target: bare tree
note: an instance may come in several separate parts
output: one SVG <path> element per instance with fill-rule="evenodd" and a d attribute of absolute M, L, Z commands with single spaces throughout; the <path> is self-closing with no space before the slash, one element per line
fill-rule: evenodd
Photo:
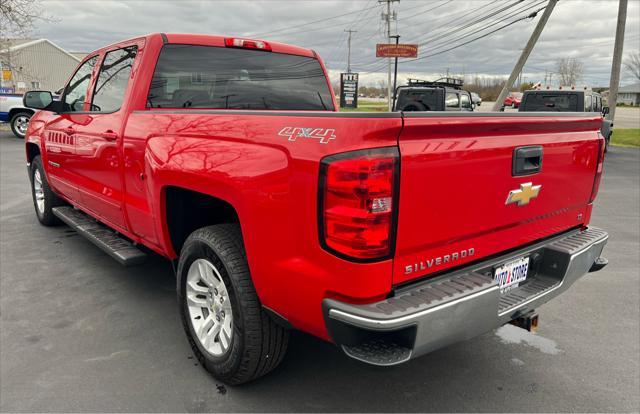
<path fill-rule="evenodd" d="M 623 63 L 625 67 L 636 79 L 640 80 L 640 52 L 635 52 L 630 54 L 629 54 Z"/>
<path fill-rule="evenodd" d="M 46 21 L 51 20 L 51 17 L 46 15 L 42 9 L 40 0 L 0 0 L 0 38 L 15 37 L 25 37 L 32 31 L 37 21 Z"/>
<path fill-rule="evenodd" d="M 582 79 L 584 66 L 581 60 L 573 58 L 562 58 L 557 61 L 557 72 L 559 77 L 560 85 L 575 85 Z"/>

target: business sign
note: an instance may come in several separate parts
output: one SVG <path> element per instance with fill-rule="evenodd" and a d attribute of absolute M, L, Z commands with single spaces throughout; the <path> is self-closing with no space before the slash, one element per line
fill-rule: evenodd
<path fill-rule="evenodd" d="M 389 58 L 393 57 L 406 58 L 416 58 L 418 53 L 418 44 L 376 44 L 376 57 L 380 57 Z"/>
<path fill-rule="evenodd" d="M 358 88 L 358 73 L 341 73 L 340 96 L 340 108 L 357 108 Z"/>
<path fill-rule="evenodd" d="M 12 87 L 0 87 L 0 94 L 13 94 L 15 93 L 15 89 Z"/>
<path fill-rule="evenodd" d="M 2 81 L 11 81 L 12 79 L 12 74 L 11 70 L 2 70 Z"/>

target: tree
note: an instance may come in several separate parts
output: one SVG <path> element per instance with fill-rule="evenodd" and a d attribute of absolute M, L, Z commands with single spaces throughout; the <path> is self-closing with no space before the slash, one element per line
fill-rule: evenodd
<path fill-rule="evenodd" d="M 640 52 L 635 52 L 628 55 L 624 61 L 624 65 L 627 70 L 636 78 L 640 81 Z"/>
<path fill-rule="evenodd" d="M 44 15 L 39 0 L 0 0 L 0 38 L 15 37 L 23 37 L 27 35 L 33 30 L 35 23 L 39 20 L 49 20 L 50 18 Z"/>
<path fill-rule="evenodd" d="M 559 78 L 560 85 L 575 85 L 582 79 L 584 66 L 581 60 L 573 58 L 562 58 L 557 61 L 557 71 Z"/>

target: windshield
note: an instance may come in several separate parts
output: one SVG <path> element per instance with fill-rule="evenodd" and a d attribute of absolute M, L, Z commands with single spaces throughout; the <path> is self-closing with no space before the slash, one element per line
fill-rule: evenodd
<path fill-rule="evenodd" d="M 238 109 L 305 110 L 334 110 L 333 102 L 323 69 L 317 59 L 308 57 L 244 49 L 187 45 L 166 45 L 162 49 L 149 90 L 147 105 L 154 108 L 193 108 Z"/>

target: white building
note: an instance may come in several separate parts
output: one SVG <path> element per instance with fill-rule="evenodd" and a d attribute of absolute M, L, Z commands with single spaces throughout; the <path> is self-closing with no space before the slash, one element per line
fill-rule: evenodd
<path fill-rule="evenodd" d="M 77 56 L 66 51 L 47 39 L 10 39 L 0 41 L 0 52 L 1 82 L 2 92 L 9 93 L 23 93 L 28 90 L 38 89 L 55 91 L 64 85 L 80 61 Z"/>
<path fill-rule="evenodd" d="M 619 87 L 618 94 L 618 103 L 623 103 L 627 105 L 632 105 L 636 106 L 640 105 L 640 82 L 636 82 L 636 83 L 629 85 Z"/>

